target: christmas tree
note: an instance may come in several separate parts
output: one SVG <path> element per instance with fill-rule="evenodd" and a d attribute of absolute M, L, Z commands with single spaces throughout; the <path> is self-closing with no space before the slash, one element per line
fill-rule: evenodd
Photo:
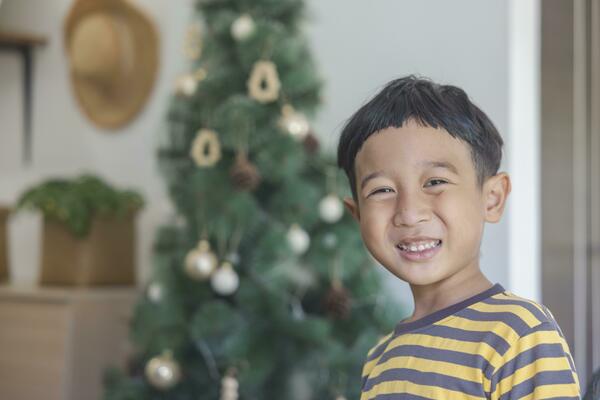
<path fill-rule="evenodd" d="M 155 238 L 152 279 L 135 309 L 131 335 L 136 351 L 127 371 L 112 370 L 107 374 L 105 400 L 169 399 L 262 400 L 353 399 L 359 396 L 362 364 L 368 350 L 384 334 L 389 332 L 401 314 L 381 289 L 379 275 L 362 244 L 359 231 L 351 217 L 344 213 L 340 197 L 346 195 L 346 184 L 331 155 L 323 154 L 309 122 L 319 107 L 321 84 L 301 29 L 306 11 L 302 0 L 200 0 L 183 46 L 191 68 L 177 80 L 167 119 L 169 126 L 157 154 L 178 217 L 160 227 Z"/>

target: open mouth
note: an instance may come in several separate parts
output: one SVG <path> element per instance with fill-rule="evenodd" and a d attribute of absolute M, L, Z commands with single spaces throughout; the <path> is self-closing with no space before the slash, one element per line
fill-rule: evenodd
<path fill-rule="evenodd" d="M 442 240 L 436 239 L 431 240 L 426 240 L 417 242 L 407 243 L 400 243 L 395 246 L 400 250 L 400 254 L 404 257 L 412 261 L 417 260 L 423 260 L 428 259 L 432 257 L 437 253 L 440 248 L 442 244 Z"/>
<path fill-rule="evenodd" d="M 405 244 L 400 243 L 396 246 L 402 251 L 415 253 L 421 252 L 435 248 L 441 245 L 442 241 L 438 239 L 439 240 L 422 241 L 417 243 Z"/>

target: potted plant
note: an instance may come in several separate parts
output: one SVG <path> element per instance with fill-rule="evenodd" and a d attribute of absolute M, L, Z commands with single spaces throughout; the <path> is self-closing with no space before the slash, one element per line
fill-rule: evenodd
<path fill-rule="evenodd" d="M 125 284 L 135 284 L 135 216 L 144 204 L 142 196 L 133 190 L 119 190 L 109 185 L 96 176 L 87 174 L 73 179 L 50 179 L 26 190 L 17 201 L 16 210 L 33 209 L 40 211 L 43 216 L 43 227 L 40 282 L 43 285 L 68 285 L 81 286 Z"/>

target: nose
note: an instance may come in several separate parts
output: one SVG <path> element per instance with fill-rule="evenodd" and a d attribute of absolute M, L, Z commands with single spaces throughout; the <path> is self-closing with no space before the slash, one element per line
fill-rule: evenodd
<path fill-rule="evenodd" d="M 413 226 L 430 219 L 430 209 L 425 199 L 423 199 L 419 193 L 410 193 L 404 192 L 397 197 L 395 212 L 393 218 L 393 225 L 397 227 L 404 226 Z"/>

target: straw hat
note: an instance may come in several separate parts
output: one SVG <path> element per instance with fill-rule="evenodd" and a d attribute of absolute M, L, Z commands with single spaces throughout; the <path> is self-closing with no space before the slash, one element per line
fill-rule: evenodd
<path fill-rule="evenodd" d="M 158 37 L 151 19 L 127 0 L 75 0 L 65 22 L 64 33 L 66 49 L 70 65 L 70 76 L 76 97 L 85 114 L 100 127 L 114 129 L 128 123 L 142 108 L 152 89 L 158 68 Z"/>

